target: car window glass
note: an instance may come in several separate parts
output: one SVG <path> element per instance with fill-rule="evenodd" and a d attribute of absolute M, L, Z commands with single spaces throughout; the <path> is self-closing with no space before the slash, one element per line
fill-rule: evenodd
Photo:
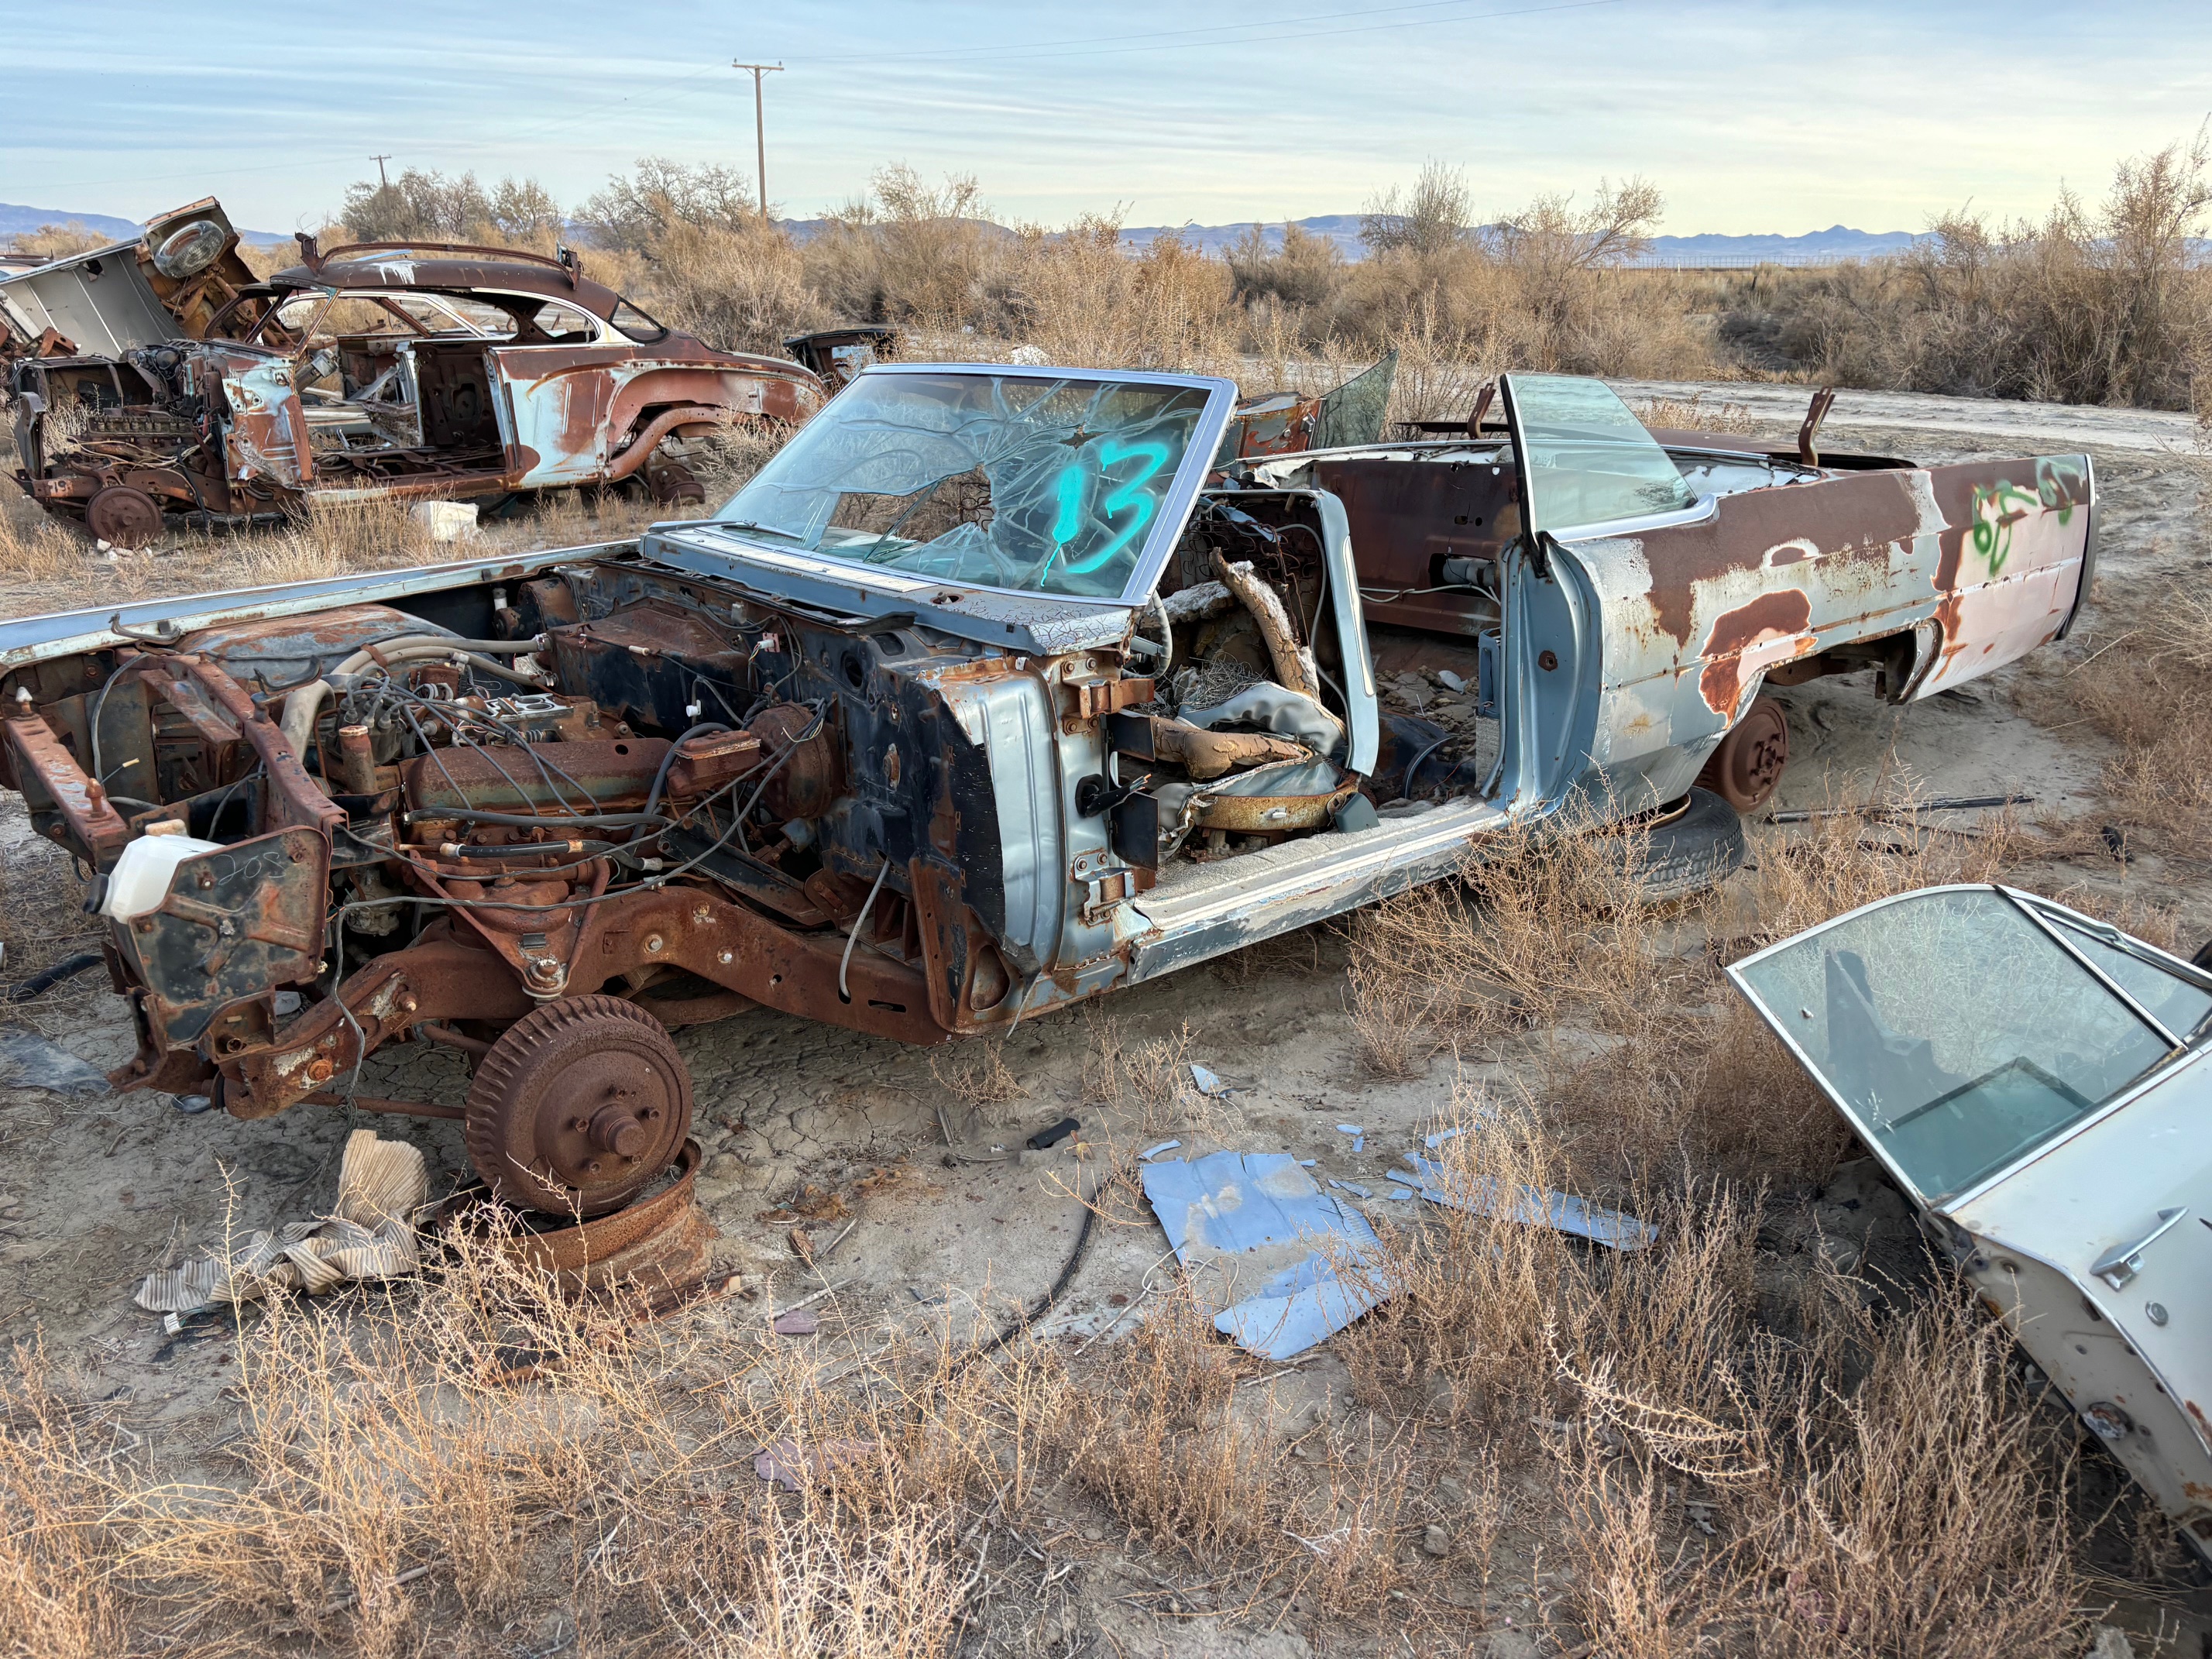
<path fill-rule="evenodd" d="M 2170 1031 L 2185 1039 L 2212 1012 L 2212 993 L 2132 952 L 2117 948 L 2060 916 L 2049 917 L 2070 942 Z"/>
<path fill-rule="evenodd" d="M 808 424 L 717 514 L 831 556 L 980 586 L 1100 598 L 1121 596 L 1135 570 L 1208 401 L 1205 388 L 1076 377 L 1007 376 L 981 373 L 862 375 Z"/>
<path fill-rule="evenodd" d="M 631 340 L 641 343 L 650 343 L 663 338 L 669 331 L 666 327 L 648 316 L 625 298 L 618 298 L 611 318 L 613 326 Z"/>
<path fill-rule="evenodd" d="M 1921 893 L 1822 927 L 1737 970 L 1748 988 L 1843 1103 L 1868 1142 L 1886 1153 L 1923 1196 L 1938 1200 L 1978 1183 L 2066 1129 L 2164 1059 L 2169 1045 L 2001 892 L 1984 889 Z"/>
<path fill-rule="evenodd" d="M 282 302 L 264 316 L 253 331 L 252 338 L 265 345 L 291 345 L 303 338 L 331 298 L 326 292 L 319 292 L 295 296 Z"/>
<path fill-rule="evenodd" d="M 495 337 L 509 337 L 517 331 L 514 316 L 502 308 L 483 301 L 453 294 L 440 294 L 436 298 L 445 306 L 449 307 L 481 333 Z"/>
<path fill-rule="evenodd" d="M 1601 382 L 1579 377 L 1517 374 L 1507 377 L 1510 411 L 1526 454 L 1531 529 L 1558 532 L 1684 509 L 1695 504 L 1695 495 L 1672 459 L 1614 392 Z"/>
<path fill-rule="evenodd" d="M 388 302 L 402 310 L 428 333 L 458 332 L 464 319 L 471 326 L 482 328 L 484 325 L 464 313 L 457 319 L 461 303 L 449 298 L 432 299 L 421 295 L 387 295 Z M 488 319 L 495 319 L 505 328 L 512 328 L 511 319 L 494 308 L 478 305 L 474 309 Z"/>

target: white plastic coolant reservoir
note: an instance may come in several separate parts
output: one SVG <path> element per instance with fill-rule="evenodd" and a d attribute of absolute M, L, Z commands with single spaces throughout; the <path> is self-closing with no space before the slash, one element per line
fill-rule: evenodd
<path fill-rule="evenodd" d="M 177 833 L 145 835 L 126 845 L 109 874 L 99 913 L 110 917 L 126 920 L 156 910 L 167 896 L 173 874 L 181 861 L 221 849 L 222 844 Z"/>

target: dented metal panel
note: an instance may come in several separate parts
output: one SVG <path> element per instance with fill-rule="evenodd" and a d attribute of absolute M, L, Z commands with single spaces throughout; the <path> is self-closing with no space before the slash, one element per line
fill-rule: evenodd
<path fill-rule="evenodd" d="M 1899 641 L 1910 696 L 1920 698 L 1993 671 L 2053 638 L 2069 617 L 2081 580 L 2094 499 L 2087 457 L 2055 458 L 1863 472 L 1719 497 L 1704 518 L 1634 534 L 1575 540 L 1565 550 L 1600 594 L 1603 696 L 1589 759 L 1618 793 L 1648 773 L 1654 799 L 1666 799 L 1746 708 L 1771 670 L 1838 648 L 1891 638 Z M 1933 661 L 1917 661 L 1916 629 L 1934 642 Z M 1909 694 L 1901 683 L 1885 688 L 1893 700 Z"/>
<path fill-rule="evenodd" d="M 616 292 L 584 277 L 573 253 L 554 260 L 520 252 L 427 246 L 321 251 L 303 237 L 304 265 L 257 283 L 234 255 L 234 234 L 210 201 L 155 223 L 146 243 L 30 273 L 51 289 L 64 284 L 83 308 L 98 292 L 130 296 L 133 314 L 111 329 L 88 310 L 78 339 L 40 338 L 13 366 L 18 451 L 33 497 L 118 544 L 142 545 L 160 535 L 167 517 L 224 525 L 265 521 L 297 509 L 300 499 L 465 498 L 642 478 L 661 501 L 700 501 L 704 488 L 683 456 L 688 441 L 732 422 L 797 424 L 822 405 L 825 387 L 800 365 L 720 350 L 655 323 Z M 52 416 L 88 409 L 89 423 Z"/>

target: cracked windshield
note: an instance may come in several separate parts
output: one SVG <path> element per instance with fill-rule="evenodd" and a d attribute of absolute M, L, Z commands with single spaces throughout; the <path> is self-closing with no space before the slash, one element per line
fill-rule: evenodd
<path fill-rule="evenodd" d="M 1118 598 L 1127 586 L 1206 404 L 1206 388 L 1107 380 L 964 374 L 866 374 L 841 394 L 717 514 L 719 520 L 774 544 L 965 584 L 1090 598 Z"/>

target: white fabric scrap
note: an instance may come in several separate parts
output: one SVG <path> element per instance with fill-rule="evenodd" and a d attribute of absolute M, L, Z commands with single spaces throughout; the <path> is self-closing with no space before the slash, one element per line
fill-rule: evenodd
<path fill-rule="evenodd" d="M 177 1316 L 258 1298 L 275 1291 L 300 1288 L 318 1295 L 348 1282 L 389 1279 L 414 1270 L 421 1257 L 411 1217 L 428 1196 L 428 1177 L 421 1149 L 404 1141 L 383 1140 L 370 1128 L 352 1133 L 342 1157 L 336 1212 L 324 1220 L 289 1223 L 275 1232 L 257 1231 L 228 1256 L 210 1255 L 149 1274 L 134 1299 L 143 1309 Z"/>

